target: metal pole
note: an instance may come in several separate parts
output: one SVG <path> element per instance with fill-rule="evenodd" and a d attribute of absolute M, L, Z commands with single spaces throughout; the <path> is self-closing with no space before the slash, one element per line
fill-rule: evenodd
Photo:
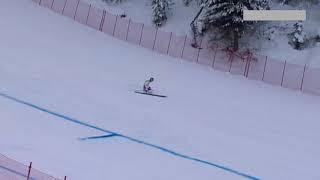
<path fill-rule="evenodd" d="M 28 173 L 27 180 L 29 180 L 32 166 L 32 162 L 30 162 Z"/>

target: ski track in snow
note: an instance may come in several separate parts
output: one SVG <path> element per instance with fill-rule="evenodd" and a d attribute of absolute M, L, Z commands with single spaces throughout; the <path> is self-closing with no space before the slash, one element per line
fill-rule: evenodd
<path fill-rule="evenodd" d="M 0 96 L 14 101 L 44 112 L 60 118 L 77 124 L 80 125 L 88 127 L 105 133 L 109 133 L 111 135 L 115 135 L 113 136 L 106 136 L 109 137 L 120 137 L 149 147 L 154 148 L 178 157 L 190 160 L 196 162 L 214 167 L 243 177 L 248 179 L 255 180 L 259 180 L 259 178 L 243 173 L 233 169 L 204 160 L 203 160 L 193 157 L 179 153 L 161 146 L 155 145 L 151 143 L 145 142 L 141 140 L 115 132 L 107 130 L 104 129 L 84 122 L 84 121 L 79 120 L 54 112 L 38 106 L 31 103 L 26 102 L 10 96 L 6 94 L 0 93 Z"/>

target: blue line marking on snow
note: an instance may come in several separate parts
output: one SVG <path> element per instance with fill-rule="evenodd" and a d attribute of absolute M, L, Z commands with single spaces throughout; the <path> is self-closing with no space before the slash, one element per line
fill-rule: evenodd
<path fill-rule="evenodd" d="M 33 108 L 41 111 L 52 115 L 69 121 L 85 126 L 91 128 L 104 132 L 112 134 L 118 134 L 101 128 L 100 128 L 96 126 L 91 125 L 80 121 L 73 118 L 68 117 L 51 111 L 46 109 L 30 103 L 26 102 L 10 96 L 2 93 L 0 93 L 0 96 L 4 97 L 8 99 L 10 99 L 21 104 L 23 104 Z"/>
<path fill-rule="evenodd" d="M 79 139 L 81 140 L 88 140 L 97 139 L 108 138 L 116 136 L 117 136 L 119 135 L 113 133 L 111 134 L 99 136 L 94 136 L 82 138 Z"/>
<path fill-rule="evenodd" d="M 260 180 L 259 178 L 240 172 L 232 169 L 225 166 L 220 165 L 207 161 L 203 160 L 193 157 L 181 154 L 177 152 L 173 151 L 161 146 L 156 145 L 134 138 L 101 128 L 81 121 L 64 115 L 59 114 L 55 112 L 49 110 L 30 103 L 21 100 L 0 92 L 0 96 L 12 100 L 16 102 L 33 108 L 38 110 L 52 115 L 71 122 L 81 125 L 107 133 L 112 134 L 115 136 L 121 137 L 130 141 L 145 145 L 146 146 L 154 148 L 175 156 L 178 157 L 196 162 L 198 162 L 204 164 L 221 169 L 228 172 L 241 176 L 248 179 L 255 180 Z"/>

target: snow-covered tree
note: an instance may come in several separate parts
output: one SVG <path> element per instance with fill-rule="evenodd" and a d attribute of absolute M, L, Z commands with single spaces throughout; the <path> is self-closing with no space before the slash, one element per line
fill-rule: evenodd
<path fill-rule="evenodd" d="M 307 4 L 318 4 L 319 2 L 319 0 L 277 0 L 282 4 L 288 4 L 292 5 Z"/>
<path fill-rule="evenodd" d="M 188 6 L 189 5 L 191 1 L 194 1 L 192 0 L 182 0 L 185 5 Z"/>
<path fill-rule="evenodd" d="M 152 0 L 152 4 L 151 2 L 153 13 L 153 23 L 157 26 L 159 27 L 163 25 L 167 20 L 167 16 L 169 12 L 170 8 L 171 4 L 172 6 L 172 1 L 170 0 Z"/>
<path fill-rule="evenodd" d="M 206 1 L 207 0 L 182 0 L 185 5 L 187 6 L 193 1 L 194 1 L 199 5 L 203 4 L 202 3 Z"/>
<path fill-rule="evenodd" d="M 269 0 L 206 0 L 202 1 L 201 8 L 191 25 L 192 30 L 195 36 L 200 35 L 206 32 L 212 28 L 217 28 L 223 31 L 223 33 L 228 34 L 232 37 L 233 41 L 233 47 L 236 51 L 238 49 L 238 45 L 239 39 L 246 28 L 255 23 L 253 22 L 243 21 L 243 9 L 254 10 L 260 10 L 269 9 Z"/>
<path fill-rule="evenodd" d="M 306 36 L 303 30 L 303 26 L 301 22 L 298 22 L 293 25 L 294 29 L 295 30 L 291 33 L 291 37 L 289 34 L 289 38 L 290 36 L 291 38 L 289 43 L 294 47 L 292 48 L 299 50 L 303 49 L 304 45 L 305 44 L 307 39 L 306 40 Z"/>
<path fill-rule="evenodd" d="M 108 3 L 120 3 L 126 0 L 102 0 Z"/>

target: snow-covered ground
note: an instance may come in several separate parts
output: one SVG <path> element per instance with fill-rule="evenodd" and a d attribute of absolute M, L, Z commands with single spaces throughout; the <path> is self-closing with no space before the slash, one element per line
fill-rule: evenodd
<path fill-rule="evenodd" d="M 80 141 L 82 137 L 105 135 L 105 133 L 74 122 L 68 121 L 66 117 L 71 117 L 82 122 L 162 147 L 173 151 L 262 179 L 305 179 L 316 180 L 320 178 L 318 169 L 320 160 L 318 153 L 320 151 L 319 138 L 320 97 L 308 95 L 302 93 L 268 85 L 261 82 L 245 80 L 241 77 L 213 71 L 212 69 L 165 56 L 115 39 L 38 6 L 28 0 L 2 0 L 0 8 L 0 92 L 45 109 L 41 109 L 0 96 L 0 152 L 26 164 L 33 160 L 34 167 L 58 177 L 67 175 L 69 179 L 84 180 L 92 179 L 96 180 L 113 179 L 125 180 L 134 179 L 146 180 L 181 179 L 185 180 L 244 179 L 241 175 L 201 162 L 171 154 L 165 151 L 126 138 L 114 136 L 109 138 Z M 159 98 L 140 95 L 133 93 L 149 75 L 155 78 L 153 86 L 157 93 L 168 95 L 168 98 Z M 43 110 L 49 110 L 58 114 L 53 115 Z"/>
<path fill-rule="evenodd" d="M 258 29 L 256 34 L 250 38 L 244 38 L 241 45 L 258 50 L 256 53 L 268 56 L 275 60 L 286 61 L 297 64 L 308 64 L 314 67 L 320 67 L 319 52 L 320 44 L 316 45 L 315 47 L 306 49 L 301 51 L 293 49 L 288 43 L 288 39 L 287 34 L 293 31 L 293 22 L 270 22 Z M 83 0 L 97 7 L 103 8 L 112 13 L 117 14 L 122 14 L 124 13 L 135 22 L 139 22 L 150 25 L 152 24 L 152 10 L 150 4 L 151 0 L 127 0 L 122 3 L 107 3 L 102 0 Z M 196 3 L 192 2 L 189 7 L 184 6 L 181 0 L 173 0 L 174 4 L 170 15 L 166 24 L 161 29 L 165 31 L 172 32 L 182 35 L 189 34 L 190 32 L 190 23 L 196 14 L 198 10 Z M 305 33 L 311 35 L 319 34 L 320 30 L 320 12 L 319 14 L 320 3 L 319 5 L 306 7 L 303 6 L 298 8 L 299 9 L 303 9 L 307 8 L 307 21 L 303 22 L 305 29 Z M 286 5 L 280 5 L 275 2 L 270 5 L 275 9 L 298 9 L 297 8 Z M 267 39 L 271 37 L 271 41 Z M 261 36 L 258 39 L 257 36 Z M 274 31 L 274 33 L 270 32 Z"/>

